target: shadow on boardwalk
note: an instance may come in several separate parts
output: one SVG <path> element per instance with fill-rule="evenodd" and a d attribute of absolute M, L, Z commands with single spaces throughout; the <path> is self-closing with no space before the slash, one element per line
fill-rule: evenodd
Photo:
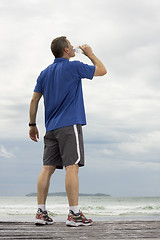
<path fill-rule="evenodd" d="M 86 240 L 95 239 L 97 240 L 102 239 L 120 239 L 160 239 L 160 221 L 116 221 L 110 222 L 112 221 L 107 221 L 103 222 L 99 221 L 100 222 L 94 222 L 93 226 L 86 227 L 82 227 L 74 228 L 76 227 L 69 228 L 71 227 L 66 227 L 65 223 L 59 222 L 55 223 L 52 225 L 36 226 L 32 223 L 28 223 L 18 222 L 15 223 L 11 222 L 0 222 L 0 239 L 54 239 L 59 240 L 57 239 L 71 240 L 88 239 Z"/>

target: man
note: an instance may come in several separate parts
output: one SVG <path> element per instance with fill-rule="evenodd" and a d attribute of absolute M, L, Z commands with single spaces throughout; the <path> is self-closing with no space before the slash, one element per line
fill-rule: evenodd
<path fill-rule="evenodd" d="M 29 127 L 30 125 L 29 136 L 33 141 L 37 142 L 39 138 L 39 133 L 36 124 L 36 116 L 38 108 L 38 103 L 43 94 L 45 109 L 45 121 L 46 133 L 44 139 L 44 148 L 43 167 L 38 179 L 37 190 L 37 196 L 38 208 L 35 224 L 52 224 L 53 220 L 48 216 L 45 205 L 48 193 L 50 179 L 56 168 L 61 169 L 65 166 L 66 172 L 65 184 L 69 205 L 69 215 L 65 225 L 69 226 L 92 225 L 92 220 L 85 217 L 79 209 L 78 205 L 79 189 L 79 182 L 78 175 L 79 167 L 84 166 L 84 155 L 82 129 L 82 125 L 86 124 L 85 112 L 84 107 L 81 80 L 83 78 L 91 79 L 95 76 L 101 76 L 105 75 L 107 71 L 103 64 L 94 54 L 89 46 L 87 44 L 80 46 L 82 53 L 88 57 L 92 61 L 93 65 L 88 65 L 78 61 L 69 61 L 69 59 L 75 56 L 73 47 L 67 38 L 62 36 L 53 40 L 51 44 L 51 50 L 55 58 L 54 63 L 41 72 L 40 76 L 38 77 L 30 105 L 30 118 Z"/>

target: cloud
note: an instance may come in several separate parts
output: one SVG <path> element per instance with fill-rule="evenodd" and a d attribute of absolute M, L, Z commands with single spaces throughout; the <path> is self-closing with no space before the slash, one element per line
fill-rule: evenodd
<path fill-rule="evenodd" d="M 129 142 L 126 142 L 120 143 L 118 147 L 121 151 L 130 153 L 131 154 L 144 153 L 148 154 L 156 151 L 156 153 L 160 152 L 159 148 L 160 136 L 160 132 L 158 131 L 154 131 L 156 132 L 153 132 L 142 135 L 131 136 Z M 151 159 L 151 161 L 154 161 L 154 159 Z M 159 161 L 158 158 L 157 160 Z"/>
<path fill-rule="evenodd" d="M 6 158 L 15 158 L 15 156 L 12 152 L 7 150 L 4 145 L 0 145 L 0 156 Z"/>

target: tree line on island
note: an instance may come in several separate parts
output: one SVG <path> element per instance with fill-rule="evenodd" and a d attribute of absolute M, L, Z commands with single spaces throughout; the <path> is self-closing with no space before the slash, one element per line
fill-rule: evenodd
<path fill-rule="evenodd" d="M 101 193 L 91 194 L 90 192 L 89 194 L 83 193 L 79 193 L 79 196 L 109 196 L 111 195 Z M 67 196 L 66 192 L 56 192 L 54 193 L 48 193 L 48 196 Z M 28 197 L 37 196 L 37 193 L 30 193 L 28 194 L 24 195 Z"/>

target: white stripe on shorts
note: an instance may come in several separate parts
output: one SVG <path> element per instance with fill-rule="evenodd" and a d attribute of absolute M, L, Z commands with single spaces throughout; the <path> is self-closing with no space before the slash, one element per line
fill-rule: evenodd
<path fill-rule="evenodd" d="M 80 151 L 79 140 L 78 135 L 77 126 L 75 125 L 73 125 L 74 130 L 76 139 L 77 149 L 78 158 L 76 162 L 74 163 L 77 164 L 78 164 L 80 160 Z"/>

